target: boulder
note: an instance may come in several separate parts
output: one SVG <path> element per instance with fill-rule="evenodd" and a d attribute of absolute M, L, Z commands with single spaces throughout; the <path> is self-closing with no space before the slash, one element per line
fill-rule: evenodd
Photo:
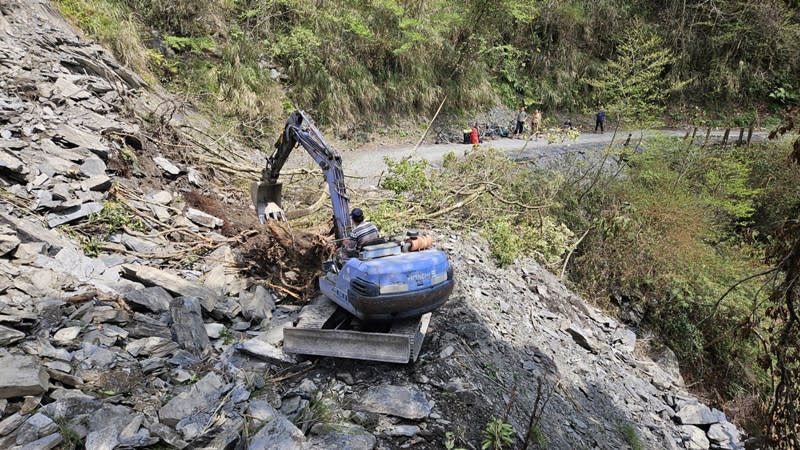
<path fill-rule="evenodd" d="M 49 387 L 49 378 L 47 372 L 39 363 L 36 358 L 29 356 L 0 356 L 0 398 L 13 398 L 31 395 L 38 395 L 46 392 Z"/>
<path fill-rule="evenodd" d="M 25 339 L 26 334 L 20 331 L 1 325 L 0 326 L 0 347 L 8 346 L 21 341 Z"/>
<path fill-rule="evenodd" d="M 389 385 L 382 385 L 369 388 L 357 405 L 357 409 L 370 412 L 390 415 L 407 419 L 417 420 L 426 418 L 431 412 L 432 406 L 425 396 L 424 393 L 412 387 Z"/>
<path fill-rule="evenodd" d="M 197 356 L 203 356 L 209 354 L 211 350 L 210 341 L 203 322 L 202 317 L 201 305 L 199 299 L 191 297 L 181 297 L 173 299 L 170 305 L 170 311 L 172 318 L 172 331 L 175 342 L 182 348 Z"/>
<path fill-rule="evenodd" d="M 304 434 L 298 428 L 283 416 L 278 415 L 259 430 L 250 439 L 247 445 L 247 450 L 266 450 L 270 449 L 293 450 L 306 450 L 307 444 Z"/>
<path fill-rule="evenodd" d="M 224 221 L 214 216 L 194 208 L 189 208 L 185 211 L 185 215 L 188 219 L 197 224 L 208 228 L 212 228 L 221 227 L 224 223 Z"/>
<path fill-rule="evenodd" d="M 159 286 L 150 287 L 126 292 L 123 296 L 126 302 L 136 311 L 148 311 L 158 313 L 169 311 L 170 303 L 173 298 L 165 289 Z"/>
<path fill-rule="evenodd" d="M 710 408 L 702 404 L 696 403 L 687 403 L 679 407 L 677 411 L 676 417 L 679 423 L 685 425 L 709 425 L 722 422 L 726 422 L 726 418 L 724 413 L 716 409 Z"/>
<path fill-rule="evenodd" d="M 311 435 L 308 442 L 309 449 L 314 450 L 325 450 L 329 449 L 350 450 L 372 450 L 375 446 L 378 439 L 361 426 L 349 424 L 335 424 L 317 423 L 311 429 Z"/>
<path fill-rule="evenodd" d="M 175 426 L 184 418 L 198 413 L 211 411 L 216 406 L 219 399 L 223 395 L 224 381 L 214 372 L 208 374 L 186 391 L 177 395 L 161 408 L 158 413 L 161 423 L 171 426 Z"/>

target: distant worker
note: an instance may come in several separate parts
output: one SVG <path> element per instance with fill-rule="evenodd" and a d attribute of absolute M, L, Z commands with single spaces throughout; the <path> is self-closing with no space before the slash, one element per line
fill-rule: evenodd
<path fill-rule="evenodd" d="M 531 126 L 531 132 L 535 134 L 538 139 L 538 137 L 539 129 L 541 125 L 542 117 L 541 111 L 537 108 L 532 115 Z"/>
<path fill-rule="evenodd" d="M 513 134 L 516 136 L 523 133 L 524 129 L 524 125 L 526 121 L 527 117 L 527 113 L 526 113 L 524 105 L 521 105 L 518 112 L 516 116 L 516 126 Z"/>
<path fill-rule="evenodd" d="M 562 129 L 569 130 L 573 129 L 573 126 L 570 118 L 567 118 L 563 124 L 562 125 Z"/>
<path fill-rule="evenodd" d="M 602 133 L 603 135 L 604 131 L 605 111 L 603 107 L 602 105 L 596 115 L 596 119 L 595 132 L 596 133 L 599 127 L 600 131 L 601 135 Z"/>
<path fill-rule="evenodd" d="M 470 138 L 470 143 L 473 145 L 477 145 L 480 143 L 479 134 L 478 124 L 476 122 L 471 129 Z"/>

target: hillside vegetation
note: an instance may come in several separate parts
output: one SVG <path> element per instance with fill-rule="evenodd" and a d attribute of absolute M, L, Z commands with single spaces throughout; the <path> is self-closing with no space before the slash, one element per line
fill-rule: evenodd
<path fill-rule="evenodd" d="M 346 136 L 352 129 L 385 125 L 395 118 L 429 117 L 446 97 L 445 111 L 473 113 L 501 102 L 512 107 L 521 103 L 546 110 L 590 111 L 607 100 L 609 85 L 596 83 L 619 53 L 631 28 L 645 34 L 651 41 L 650 51 L 665 51 L 672 57 L 659 75 L 668 81 L 685 83 L 668 98 L 675 120 L 697 121 L 715 119 L 749 124 L 759 107 L 798 99 L 800 92 L 796 75 L 800 70 L 800 5 L 787 1 L 742 2 L 581 0 L 563 1 L 502 0 L 453 2 L 448 0 L 413 1 L 375 0 L 353 2 L 310 0 L 177 0 L 171 3 L 154 0 L 55 0 L 64 14 L 111 47 L 121 60 L 168 84 L 209 108 L 245 121 L 242 128 L 248 132 L 282 119 L 283 111 L 293 105 L 313 112 L 319 122 L 330 125 Z M 636 74 L 619 74 L 618 83 L 628 83 Z"/>

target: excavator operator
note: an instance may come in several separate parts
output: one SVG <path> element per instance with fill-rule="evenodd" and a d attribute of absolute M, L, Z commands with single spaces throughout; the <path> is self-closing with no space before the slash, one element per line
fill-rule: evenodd
<path fill-rule="evenodd" d="M 349 234 L 349 238 L 344 240 L 343 247 L 347 253 L 351 255 L 366 243 L 380 238 L 377 227 L 371 221 L 365 221 L 363 211 L 359 208 L 353 208 L 350 214 L 354 227 Z"/>

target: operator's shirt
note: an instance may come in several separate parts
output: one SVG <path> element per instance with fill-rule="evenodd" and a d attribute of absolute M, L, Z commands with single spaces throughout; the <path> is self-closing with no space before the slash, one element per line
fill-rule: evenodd
<path fill-rule="evenodd" d="M 364 221 L 353 229 L 351 231 L 349 237 L 360 246 L 364 243 L 379 238 L 379 233 L 377 227 L 373 223 L 368 221 Z"/>

